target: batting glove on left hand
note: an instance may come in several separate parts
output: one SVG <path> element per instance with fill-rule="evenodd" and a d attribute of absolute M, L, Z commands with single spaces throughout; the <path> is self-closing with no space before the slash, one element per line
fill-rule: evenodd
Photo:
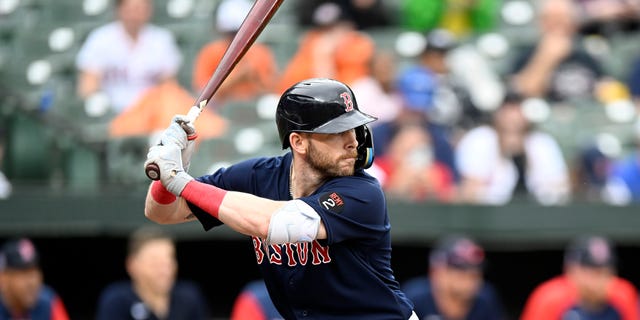
<path fill-rule="evenodd" d="M 150 148 L 145 163 L 145 168 L 149 163 L 154 163 L 159 167 L 160 173 L 160 180 L 165 188 L 176 196 L 180 196 L 188 182 L 195 179 L 186 173 L 182 165 L 181 154 L 180 148 L 174 144 L 169 144 L 167 145 L 158 145 Z"/>

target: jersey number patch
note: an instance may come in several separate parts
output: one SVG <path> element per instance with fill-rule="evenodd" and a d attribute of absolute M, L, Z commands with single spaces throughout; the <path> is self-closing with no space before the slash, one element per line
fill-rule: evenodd
<path fill-rule="evenodd" d="M 341 213 L 344 206 L 344 202 L 342 198 L 335 192 L 328 192 L 321 195 L 319 199 L 320 205 L 326 210 L 331 211 L 335 213 Z"/>

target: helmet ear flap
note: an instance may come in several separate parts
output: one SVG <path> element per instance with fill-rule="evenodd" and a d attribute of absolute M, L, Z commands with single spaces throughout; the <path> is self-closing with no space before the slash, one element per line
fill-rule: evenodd
<path fill-rule="evenodd" d="M 358 156 L 355 165 L 355 169 L 365 169 L 370 168 L 372 164 L 374 159 L 374 150 L 372 133 L 367 125 L 363 125 L 355 129 L 356 134 L 356 138 L 358 142 L 358 148 L 357 146 Z"/>

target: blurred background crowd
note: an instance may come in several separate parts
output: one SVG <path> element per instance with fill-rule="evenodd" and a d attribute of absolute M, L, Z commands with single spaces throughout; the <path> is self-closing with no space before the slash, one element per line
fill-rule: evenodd
<path fill-rule="evenodd" d="M 280 92 L 292 83 L 309 77 L 331 77 L 351 85 L 361 109 L 379 118 L 373 125 L 376 159 L 370 173 L 378 177 L 390 198 L 418 202 L 504 204 L 518 198 L 546 205 L 559 205 L 582 200 L 622 205 L 640 201 L 640 169 L 638 163 L 640 80 L 639 2 L 632 0 L 570 0 L 548 1 L 504 0 L 334 0 L 285 1 L 267 28 L 217 92 L 198 124 L 201 140 L 193 174 L 204 174 L 230 161 L 250 156 L 280 153 L 273 124 L 273 112 Z M 128 1 L 87 0 L 78 1 L 3 0 L 0 4 L 0 84 L 2 92 L 0 197 L 9 198 L 13 185 L 36 183 L 73 190 L 93 191 L 113 186 L 135 187 L 147 184 L 139 166 L 155 134 L 166 126 L 173 114 L 186 112 L 206 83 L 253 2 L 188 0 Z"/>
<path fill-rule="evenodd" d="M 375 146 L 375 164 L 367 170 L 379 180 L 390 202 L 498 206 L 523 202 L 552 207 L 586 203 L 626 206 L 640 203 L 640 0 L 285 0 L 275 16 L 211 100 L 196 124 L 200 138 L 190 171 L 196 177 L 243 158 L 282 153 L 273 117 L 279 95 L 294 82 L 313 77 L 330 77 L 346 83 L 354 90 L 359 108 L 379 119 L 371 125 Z M 113 190 L 144 191 L 148 185 L 142 166 L 148 147 L 176 114 L 186 113 L 207 82 L 254 1 L 247 0 L 0 0 L 0 200 L 42 189 L 68 194 L 103 195 Z M 421 319 L 440 309 L 443 319 L 464 319 L 468 311 L 470 319 L 497 319 L 506 313 L 494 289 L 479 282 L 485 265 L 483 248 L 464 236 L 431 245 L 448 263 L 443 263 L 432 253 L 424 264 L 430 278 L 407 283 L 406 290 L 421 301 L 444 300 L 447 306 L 420 305 Z M 621 319 L 639 319 L 634 286 L 614 276 L 618 262 L 606 237 L 593 243 L 582 238 L 567 249 L 562 270 L 567 272 L 549 285 L 566 294 L 554 301 L 571 307 L 579 295 L 598 306 L 613 305 L 602 317 L 617 313 Z M 540 293 L 525 309 L 507 305 L 509 318 L 552 319 Z M 255 305 L 265 294 L 260 291 L 239 296 L 244 311 L 271 307 Z M 456 258 L 458 242 L 479 255 Z M 601 292 L 613 280 L 619 295 L 612 298 Z M 168 314 L 161 298 L 149 312 Z M 469 303 L 479 293 L 487 304 L 479 307 Z M 17 258 L 18 270 L 34 266 Z M 263 289 L 259 282 L 246 285 L 248 289 Z M 582 317 L 584 309 L 567 309 Z M 586 283 L 586 279 L 600 279 L 600 283 Z M 0 277 L 6 267 L 0 259 Z M 237 314 L 237 319 L 258 316 Z M 567 285 L 567 278 L 580 284 Z"/>

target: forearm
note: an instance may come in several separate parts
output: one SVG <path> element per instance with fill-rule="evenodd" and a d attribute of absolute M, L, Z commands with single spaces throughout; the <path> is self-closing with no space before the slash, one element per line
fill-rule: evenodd
<path fill-rule="evenodd" d="M 234 230 L 242 234 L 264 238 L 267 236 L 271 215 L 278 209 L 285 205 L 286 201 L 276 201 L 255 196 L 247 193 L 237 192 L 229 192 L 211 185 L 196 181 L 191 181 L 186 186 L 181 194 L 181 197 L 213 216 Z"/>
<path fill-rule="evenodd" d="M 177 198 L 170 193 L 158 182 L 155 182 L 150 185 L 145 202 L 145 216 L 150 220 L 162 224 L 175 224 L 195 220 L 195 216 L 191 212 L 185 200 L 181 198 Z"/>
<path fill-rule="evenodd" d="M 88 71 L 83 71 L 78 78 L 77 91 L 78 96 L 84 99 L 97 92 L 100 88 L 100 75 L 98 72 Z"/>
<path fill-rule="evenodd" d="M 514 76 L 514 79 L 516 87 L 520 92 L 527 96 L 542 96 L 547 89 L 550 78 L 557 63 L 543 56 L 538 52 L 525 67 L 525 68 Z"/>

